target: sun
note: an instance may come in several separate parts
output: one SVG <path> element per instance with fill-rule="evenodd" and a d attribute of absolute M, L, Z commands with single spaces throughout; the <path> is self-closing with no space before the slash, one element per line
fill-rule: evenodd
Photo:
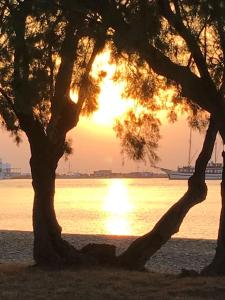
<path fill-rule="evenodd" d="M 91 76 L 95 79 L 98 79 L 100 73 L 104 73 L 105 75 L 101 80 L 100 85 L 99 83 L 100 91 L 97 101 L 98 101 L 98 110 L 93 113 L 88 119 L 85 117 L 82 118 L 82 122 L 90 124 L 90 121 L 94 126 L 101 127 L 113 127 L 115 120 L 120 118 L 125 115 L 125 113 L 132 109 L 137 115 L 147 111 L 145 107 L 139 104 L 137 107 L 137 101 L 134 99 L 126 99 L 122 96 L 125 89 L 126 81 L 115 82 L 113 78 L 114 78 L 117 69 L 117 65 L 111 61 L 111 52 L 110 48 L 106 48 L 103 52 L 97 55 L 93 64 L 91 72 Z M 166 123 L 167 119 L 168 111 L 173 106 L 172 98 L 176 95 L 176 90 L 172 88 L 164 90 L 160 88 L 154 96 L 155 103 L 161 106 L 164 102 L 164 107 L 159 110 L 155 113 L 159 119 Z M 78 102 L 78 91 L 70 89 L 70 97 L 74 102 Z"/>
<path fill-rule="evenodd" d="M 100 84 L 100 90 L 101 90 L 99 95 L 98 100 L 99 109 L 93 114 L 92 119 L 95 123 L 105 125 L 112 125 L 116 118 L 118 118 L 134 106 L 134 100 L 130 99 L 122 99 L 122 94 L 125 87 L 125 82 L 116 83 L 113 79 L 113 77 L 116 71 L 116 64 L 110 63 L 110 56 L 111 54 L 110 49 L 106 49 L 105 51 L 97 56 L 94 62 L 92 69 L 92 76 L 97 77 L 99 72 L 104 72 L 106 75 Z"/>
<path fill-rule="evenodd" d="M 97 55 L 92 67 L 91 76 L 96 79 L 98 79 L 99 74 L 104 72 L 105 76 L 101 81 L 99 85 L 100 91 L 98 98 L 98 110 L 94 112 L 89 120 L 93 122 L 97 125 L 101 125 L 108 126 L 112 127 L 115 120 L 123 115 L 130 109 L 134 108 L 134 99 L 123 99 L 122 95 L 125 88 L 125 82 L 116 82 L 113 80 L 116 70 L 116 64 L 110 62 L 111 50 L 106 48 L 103 52 Z M 70 97 L 72 101 L 77 102 L 78 100 L 78 91 L 70 89 Z"/>

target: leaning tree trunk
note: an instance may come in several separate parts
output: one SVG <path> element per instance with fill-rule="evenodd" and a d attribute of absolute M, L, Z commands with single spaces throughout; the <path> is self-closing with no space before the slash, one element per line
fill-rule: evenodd
<path fill-rule="evenodd" d="M 206 134 L 202 150 L 195 164 L 195 172 L 188 182 L 188 190 L 180 200 L 169 209 L 150 232 L 134 241 L 125 252 L 120 255 L 117 260 L 119 265 L 126 268 L 142 270 L 148 260 L 159 248 L 169 240 L 172 235 L 179 231 L 179 228 L 184 218 L 191 207 L 205 200 L 207 193 L 207 187 L 205 181 L 205 172 L 207 164 L 211 157 L 217 133 L 218 129 L 216 124 L 211 117 L 209 127 Z"/>

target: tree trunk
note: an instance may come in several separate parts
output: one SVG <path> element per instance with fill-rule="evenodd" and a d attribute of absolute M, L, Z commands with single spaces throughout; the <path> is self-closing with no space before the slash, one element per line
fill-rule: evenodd
<path fill-rule="evenodd" d="M 188 190 L 180 200 L 169 209 L 150 232 L 134 241 L 123 254 L 118 257 L 118 264 L 123 267 L 130 269 L 135 269 L 139 270 L 143 269 L 146 263 L 153 254 L 164 244 L 168 241 L 173 234 L 179 231 L 179 228 L 183 220 L 190 208 L 204 200 L 207 194 L 207 187 L 205 181 L 205 171 L 207 164 L 211 157 L 215 141 L 216 135 L 218 130 L 215 122 L 211 118 L 209 127 L 207 131 L 202 150 L 196 162 L 195 168 L 195 172 L 188 182 Z"/>
<path fill-rule="evenodd" d="M 32 183 L 34 191 L 33 219 L 34 239 L 34 246 L 33 253 L 35 262 L 40 265 L 50 265 L 72 263 L 78 263 L 79 257 L 78 251 L 68 243 L 61 238 L 61 228 L 57 221 L 57 220 L 54 208 L 55 181 L 55 173 L 58 161 L 61 156 L 56 155 L 56 146 L 52 147 L 46 137 L 45 141 L 41 140 L 37 143 L 31 145 L 31 152 L 32 154 L 30 162 L 32 177 Z"/>
<path fill-rule="evenodd" d="M 216 276 L 219 275 L 225 275 L 225 153 L 223 150 L 222 154 L 223 158 L 223 169 L 221 187 L 221 207 L 220 218 L 218 234 L 216 252 L 214 257 L 211 263 L 206 267 L 202 270 L 201 274 L 204 275 Z"/>

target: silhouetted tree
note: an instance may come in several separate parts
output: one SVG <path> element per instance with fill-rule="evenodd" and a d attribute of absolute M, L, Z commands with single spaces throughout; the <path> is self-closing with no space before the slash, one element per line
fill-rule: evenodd
<path fill-rule="evenodd" d="M 181 1 L 177 0 L 112 1 L 92 2 L 93 9 L 98 11 L 111 33 L 109 37 L 113 43 L 115 56 L 125 57 L 131 71 L 126 74 L 128 80 L 132 80 L 128 85 L 126 93 L 138 99 L 140 104 L 145 108 L 144 113 L 137 114 L 130 112 L 126 120 L 117 124 L 116 128 L 118 135 L 122 140 L 122 144 L 130 157 L 136 159 L 143 158 L 146 154 L 152 163 L 157 157 L 155 151 L 159 137 L 159 123 L 153 112 L 158 109 L 153 96 L 158 87 L 172 87 L 177 90 L 172 100 L 173 105 L 169 112 L 170 120 L 176 120 L 176 113 L 174 108 L 181 103 L 192 112 L 191 126 L 201 127 L 206 125 L 205 118 L 200 119 L 206 110 L 211 116 L 202 150 L 196 162 L 194 175 L 189 179 L 189 186 L 186 194 L 161 218 L 151 232 L 133 242 L 123 254 L 116 258 L 116 264 L 127 268 L 142 269 L 147 261 L 174 233 L 178 231 L 184 217 L 192 206 L 204 200 L 207 194 L 207 187 L 205 181 L 205 170 L 212 153 L 215 140 L 218 129 L 225 142 L 225 129 L 224 124 L 225 110 L 224 95 L 225 61 L 224 30 L 224 9 L 223 1 Z M 202 272 L 209 274 L 220 274 L 225 272 L 224 217 L 224 208 L 222 208 L 217 250 L 214 261 Z M 224 203 L 225 170 L 222 182 L 222 198 Z M 90 1 L 85 1 L 86 5 L 90 5 Z"/>
<path fill-rule="evenodd" d="M 207 192 L 205 181 L 205 170 L 211 154 L 218 129 L 225 143 L 225 105 L 224 101 L 225 55 L 224 35 L 225 9 L 222 1 L 137 0 L 133 1 L 112 0 L 100 1 L 85 0 L 81 1 L 40 1 L 17 1 L 1 1 L 1 60 L 0 64 L 1 80 L 1 111 L 6 127 L 14 133 L 18 140 L 18 134 L 21 129 L 26 133 L 31 147 L 31 168 L 35 195 L 33 217 L 35 242 L 34 243 L 34 256 L 37 263 L 73 262 L 78 264 L 83 262 L 115 265 L 127 268 L 142 269 L 147 261 L 178 229 L 189 208 L 205 199 Z M 151 112 L 155 109 L 152 95 L 156 88 L 153 83 L 155 77 L 149 71 L 160 76 L 156 81 L 165 78 L 163 85 L 177 88 L 177 94 L 172 103 L 180 103 L 184 99 L 192 109 L 194 119 L 198 121 L 198 113 L 204 110 L 211 114 L 209 125 L 202 150 L 196 162 L 194 175 L 190 178 L 188 191 L 162 218 L 150 232 L 134 241 L 123 254 L 115 256 L 115 247 L 108 245 L 88 245 L 79 251 L 61 239 L 61 229 L 56 219 L 54 208 L 55 173 L 58 161 L 66 149 L 66 134 L 72 127 L 76 126 L 82 107 L 92 110 L 95 105 L 95 95 L 98 90 L 90 75 L 91 65 L 96 55 L 103 47 L 105 39 L 111 40 L 114 45 L 115 54 L 125 54 L 125 58 L 132 64 L 138 62 L 138 67 L 134 68 L 134 73 L 139 70 L 139 66 L 148 71 L 148 77 L 136 76 L 129 90 L 131 94 L 136 94 L 141 104 Z M 117 131 L 131 157 L 143 158 L 146 153 L 152 161 L 157 158 L 155 151 L 159 136 L 159 122 L 151 115 L 144 113 L 138 116 L 130 113 L 124 125 L 118 124 Z M 221 185 L 223 202 L 216 255 L 211 265 L 203 271 L 208 274 L 225 274 L 225 268 L 225 207 L 225 168 Z M 78 104 L 74 104 L 69 97 L 69 92 L 74 85 L 79 88 Z M 176 113 L 171 109 L 170 117 L 176 120 Z M 136 130 L 142 125 L 147 130 Z"/>
<path fill-rule="evenodd" d="M 223 1 L 195 1 L 163 0 L 147 1 L 115 1 L 112 11 L 112 19 L 108 18 L 109 24 L 114 30 L 113 40 L 118 52 L 136 56 L 136 60 L 142 61 L 143 65 L 147 63 L 148 68 L 158 75 L 166 78 L 167 85 L 176 87 L 178 92 L 174 101 L 179 103 L 184 97 L 197 113 L 201 108 L 211 114 L 211 119 L 202 150 L 196 162 L 194 175 L 190 178 L 188 191 L 162 218 L 151 232 L 135 241 L 120 258 L 121 263 L 130 267 L 139 268 L 143 267 L 147 259 L 177 231 L 187 211 L 195 204 L 205 199 L 207 192 L 205 181 L 205 170 L 211 155 L 216 135 L 218 130 L 225 143 L 225 104 L 224 100 L 225 74 L 225 46 L 224 42 L 225 32 L 225 7 Z M 225 170 L 224 168 L 221 186 L 222 206 L 216 254 L 212 263 L 201 272 L 204 274 L 225 274 L 225 191 Z M 140 152 L 145 150 L 145 139 L 141 139 L 141 146 L 130 142 L 129 146 Z M 147 98 L 139 102 L 147 108 L 152 97 Z M 120 134 L 124 139 L 131 138 L 126 134 Z M 143 155 L 139 153 L 140 158 Z"/>
<path fill-rule="evenodd" d="M 72 10 L 68 5 L 69 1 L 49 1 L 21 0 L 9 1 L 0 1 L 0 111 L 2 118 L 2 125 L 14 134 L 18 143 L 20 138 L 20 132 L 24 131 L 30 144 L 31 156 L 30 162 L 34 194 L 33 217 L 34 241 L 34 259 L 39 264 L 49 264 L 74 262 L 79 263 L 80 253 L 61 238 L 61 228 L 57 221 L 54 206 L 55 180 L 57 164 L 63 154 L 70 151 L 70 146 L 66 140 L 66 135 L 69 130 L 76 126 L 81 112 L 92 112 L 96 107 L 96 96 L 99 91 L 97 83 L 90 75 L 92 64 L 97 54 L 104 47 L 105 33 L 103 25 L 100 32 L 98 25 L 98 16 L 89 10 L 80 12 L 81 4 L 78 0 Z M 70 98 L 71 88 L 78 91 L 78 99 L 76 104 Z"/>

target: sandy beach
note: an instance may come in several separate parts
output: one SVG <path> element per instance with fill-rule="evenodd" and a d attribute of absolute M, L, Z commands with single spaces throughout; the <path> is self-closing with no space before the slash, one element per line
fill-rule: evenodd
<path fill-rule="evenodd" d="M 111 300 L 145 300 L 150 299 L 167 300 L 182 299 L 186 300 L 225 299 L 225 277 L 181 277 L 178 275 L 181 269 L 184 268 L 199 270 L 210 262 L 213 256 L 215 247 L 215 241 L 209 240 L 173 239 L 166 244 L 147 264 L 148 272 L 137 272 L 99 268 L 95 268 L 76 270 L 72 269 L 66 270 L 44 270 L 36 267 L 32 267 L 32 247 L 33 237 L 31 232 L 9 231 L 0 231 L 0 299 L 36 299 L 46 299 Z M 78 248 L 90 242 L 101 243 L 110 243 L 116 245 L 119 253 L 124 250 L 135 237 L 101 236 L 103 235 L 77 235 L 67 234 L 63 236 Z"/>
<path fill-rule="evenodd" d="M 153 256 L 146 266 L 149 271 L 164 273 L 178 274 L 182 268 L 193 269 L 198 271 L 210 262 L 214 254 L 216 243 L 214 240 L 175 239 L 172 239 L 161 249 Z M 11 262 L 33 263 L 32 256 L 32 250 L 33 236 L 31 232 L 13 231 L 0 231 L 0 262 L 13 263 Z M 81 248 L 88 243 L 107 243 L 116 245 L 118 253 L 122 252 L 136 237 L 113 236 L 65 234 L 64 237 L 77 248 Z"/>

